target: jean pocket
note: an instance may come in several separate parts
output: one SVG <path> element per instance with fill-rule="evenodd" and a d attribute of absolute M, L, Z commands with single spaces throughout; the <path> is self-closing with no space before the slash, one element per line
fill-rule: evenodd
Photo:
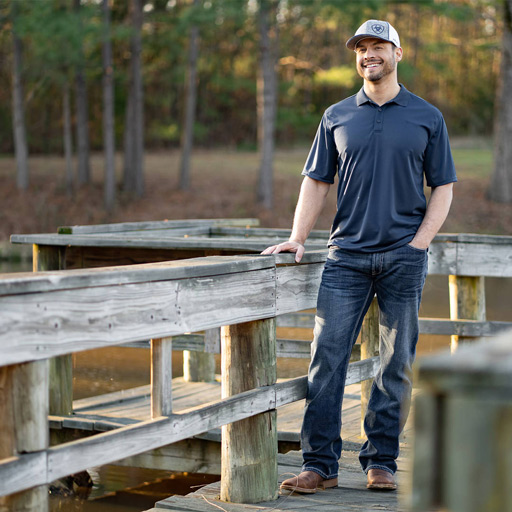
<path fill-rule="evenodd" d="M 428 253 L 428 247 L 427 249 L 423 249 L 417 248 L 413 246 L 408 243 L 408 244 L 405 246 L 412 250 L 423 254 Z"/>

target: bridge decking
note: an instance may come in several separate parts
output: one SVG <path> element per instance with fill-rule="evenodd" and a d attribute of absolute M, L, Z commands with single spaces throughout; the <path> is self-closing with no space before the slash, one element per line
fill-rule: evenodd
<path fill-rule="evenodd" d="M 69 417 L 54 417 L 53 425 L 90 431 L 104 431 L 150 419 L 150 385 L 135 388 L 74 401 L 74 414 Z M 173 412 L 178 413 L 196 408 L 220 399 L 221 387 L 219 382 L 208 383 L 186 382 L 180 377 L 173 379 Z M 346 387 L 343 409 L 343 418 L 342 435 L 346 447 L 355 448 L 361 444 L 360 429 L 361 384 L 354 384 Z M 304 399 L 278 408 L 278 439 L 283 442 L 298 443 L 303 411 Z M 220 429 L 209 433 L 208 439 L 220 440 Z M 404 440 L 408 437 L 410 421 L 403 434 Z"/>
<path fill-rule="evenodd" d="M 360 470 L 356 451 L 344 451 L 340 460 L 339 483 L 338 488 L 319 491 L 313 495 L 282 494 L 274 501 L 248 505 L 227 503 L 218 500 L 220 489 L 220 482 L 210 484 L 186 496 L 172 496 L 156 503 L 155 507 L 145 512 L 163 512 L 167 510 L 190 512 L 213 512 L 219 510 L 223 510 L 227 512 L 238 512 L 249 511 L 302 512 L 312 510 L 318 510 L 322 512 L 352 511 L 356 512 L 379 511 L 399 512 L 407 510 L 408 488 L 408 449 L 400 457 L 397 477 L 399 488 L 397 492 L 373 492 L 366 489 L 366 477 Z M 278 455 L 278 465 L 279 483 L 291 475 L 300 473 L 301 459 L 300 452 L 295 451 Z"/>
<path fill-rule="evenodd" d="M 225 503 L 217 499 L 220 493 L 220 482 L 213 483 L 185 496 L 172 496 L 157 503 L 149 512 L 160 512 L 166 510 L 189 512 L 212 512 L 218 510 L 234 512 L 267 510 L 301 512 L 317 508 L 324 512 L 344 510 L 359 511 L 399 511 L 406 510 L 405 502 L 407 498 L 410 443 L 412 422 L 410 417 L 401 439 L 402 452 L 399 461 L 398 476 L 399 492 L 383 493 L 370 492 L 366 488 L 366 478 L 360 468 L 357 457 L 360 444 L 360 384 L 347 385 L 343 407 L 343 426 L 342 433 L 345 449 L 340 460 L 339 487 L 308 496 L 280 495 L 277 501 L 250 505 Z M 137 388 L 74 401 L 74 416 L 68 420 L 74 422 L 75 427 L 88 428 L 95 421 L 98 429 L 133 423 L 150 418 L 149 385 Z M 176 413 L 203 405 L 220 397 L 220 383 L 201 383 L 185 382 L 182 377 L 173 379 L 173 409 Z M 278 408 L 278 441 L 298 445 L 304 400 Z M 301 456 L 299 451 L 293 451 L 278 455 L 278 472 L 280 481 L 300 472 Z M 207 439 L 220 441 L 220 430 L 206 434 Z"/>

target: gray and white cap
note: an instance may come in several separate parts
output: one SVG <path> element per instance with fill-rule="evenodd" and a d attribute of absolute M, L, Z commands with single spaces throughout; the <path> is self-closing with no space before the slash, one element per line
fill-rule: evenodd
<path fill-rule="evenodd" d="M 368 20 L 358 28 L 354 36 L 347 40 L 346 45 L 349 49 L 354 50 L 358 42 L 363 39 L 370 38 L 378 38 L 393 43 L 396 47 L 400 48 L 400 40 L 397 32 L 393 26 L 387 21 L 373 20 Z"/>

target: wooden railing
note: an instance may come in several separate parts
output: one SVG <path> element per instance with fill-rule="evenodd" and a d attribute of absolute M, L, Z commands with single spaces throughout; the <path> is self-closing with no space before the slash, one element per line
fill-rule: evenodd
<path fill-rule="evenodd" d="M 418 365 L 417 379 L 420 390 L 416 398 L 414 423 L 415 427 L 411 509 L 417 512 L 437 510 L 448 510 L 454 512 L 507 511 L 512 510 L 512 473 L 510 469 L 512 448 L 512 330 L 498 338 L 464 346 L 454 354 L 440 353 L 423 358 Z"/>
<path fill-rule="evenodd" d="M 323 252 L 308 254 L 301 265 L 293 264 L 293 256 L 265 257 L 215 257 L 173 262 L 111 268 L 3 275 L 0 280 L 0 359 L 4 398 L 1 404 L 2 444 L 0 471 L 0 495 L 11 495 L 4 500 L 22 500 L 38 503 L 33 510 L 44 510 L 45 485 L 63 476 L 163 446 L 255 415 L 266 414 L 226 432 L 224 441 L 231 447 L 224 461 L 223 497 L 237 501 L 259 501 L 277 496 L 276 479 L 271 476 L 277 457 L 277 437 L 268 434 L 276 431 L 274 408 L 305 397 L 305 377 L 275 384 L 275 316 L 315 306 L 319 278 L 325 257 Z M 115 345 L 148 338 L 152 339 L 152 419 L 106 433 L 52 447 L 48 446 L 48 379 L 50 358 L 88 349 Z M 174 414 L 172 410 L 171 367 L 172 335 L 223 326 L 223 400 L 188 413 Z M 236 462 L 250 446 L 247 439 L 258 439 L 252 455 L 267 454 L 259 467 L 260 478 L 252 490 L 242 483 L 244 470 Z M 377 361 L 370 360 L 352 364 L 348 382 L 359 382 L 374 375 Z M 254 436 L 254 431 L 264 424 L 267 435 Z M 246 364 L 249 353 L 251 364 Z M 19 492 L 35 487 L 33 491 Z"/>
<path fill-rule="evenodd" d="M 306 343 L 282 340 L 276 349 L 275 325 L 309 325 L 310 317 L 303 313 L 292 317 L 288 315 L 315 307 L 321 272 L 326 256 L 326 250 L 308 252 L 299 266 L 290 254 L 273 257 L 251 256 L 227 256 L 119 267 L 4 275 L 0 276 L 0 382 L 2 386 L 0 448 L 0 500 L 13 510 L 25 503 L 36 504 L 26 510 L 46 511 L 46 485 L 60 477 L 147 451 L 223 426 L 223 451 L 222 498 L 232 501 L 255 502 L 275 498 L 277 493 L 276 464 L 277 446 L 275 408 L 305 398 L 306 376 L 276 384 L 275 355 L 303 355 L 310 350 Z M 50 447 L 48 442 L 49 366 L 72 352 L 145 340 L 152 339 L 152 419 L 106 433 Z M 466 336 L 495 335 L 508 327 L 510 323 L 484 321 L 484 276 L 512 277 L 512 238 L 469 235 L 440 235 L 431 246 L 429 269 L 432 274 L 449 274 L 452 305 L 457 301 L 450 320 L 421 319 L 422 332 L 455 335 L 454 346 Z M 172 412 L 171 366 L 172 336 L 222 327 L 222 358 L 223 400 L 179 415 Z M 364 360 L 351 364 L 346 384 L 365 381 L 374 376 L 377 368 L 378 331 L 377 308 L 373 305 L 363 327 L 361 354 Z M 362 388 L 363 409 L 369 390 Z M 197 336 L 190 348 L 201 348 Z M 242 457 L 254 464 L 238 464 Z M 54 394 L 64 390 L 54 383 Z M 247 473 L 256 465 L 258 474 Z M 246 418 L 244 423 L 227 426 Z"/>

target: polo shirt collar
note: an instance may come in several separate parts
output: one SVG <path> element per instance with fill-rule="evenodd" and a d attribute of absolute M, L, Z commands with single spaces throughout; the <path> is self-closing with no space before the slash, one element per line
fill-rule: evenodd
<path fill-rule="evenodd" d="M 387 103 L 395 103 L 402 106 L 407 106 L 409 101 L 410 93 L 403 85 L 404 84 L 400 84 L 400 91 L 397 96 Z M 364 92 L 364 86 L 359 91 L 356 96 L 356 101 L 358 107 L 365 103 L 373 103 Z"/>

